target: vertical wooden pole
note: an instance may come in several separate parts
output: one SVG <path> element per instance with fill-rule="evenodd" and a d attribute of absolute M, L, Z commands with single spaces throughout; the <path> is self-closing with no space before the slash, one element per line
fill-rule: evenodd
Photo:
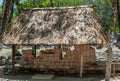
<path fill-rule="evenodd" d="M 84 49 L 83 52 L 80 52 L 80 73 L 79 77 L 82 78 L 83 74 L 82 76 L 83 70 L 83 55 Z M 81 49 L 83 48 L 80 47 L 80 51 L 83 51 Z"/>
<path fill-rule="evenodd" d="M 12 47 L 12 72 L 14 76 L 15 69 L 14 64 L 15 66 L 15 59 L 16 47 L 14 44 Z"/>
<path fill-rule="evenodd" d="M 60 44 L 56 46 L 58 47 L 56 48 L 61 49 L 61 45 Z"/>
<path fill-rule="evenodd" d="M 33 46 L 32 47 L 33 52 L 35 55 L 36 58 L 36 45 L 35 45 Z"/>
<path fill-rule="evenodd" d="M 82 78 L 83 68 L 83 54 L 81 54 L 81 58 L 79 59 L 81 59 L 80 66 L 80 78 Z"/>
<path fill-rule="evenodd" d="M 37 46 L 35 44 L 34 48 L 35 58 L 36 56 L 36 48 Z"/>

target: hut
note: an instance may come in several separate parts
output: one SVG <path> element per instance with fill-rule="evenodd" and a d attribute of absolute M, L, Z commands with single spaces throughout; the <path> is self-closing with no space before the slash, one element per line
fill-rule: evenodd
<path fill-rule="evenodd" d="M 72 68 L 74 67 L 75 68 L 79 66 L 80 64 L 80 66 L 78 69 L 80 68 L 80 76 L 82 76 L 83 64 L 84 64 L 91 61 L 92 63 L 95 62 L 95 50 L 90 47 L 90 45 L 103 45 L 107 43 L 108 41 L 108 39 L 106 35 L 102 26 L 100 18 L 99 18 L 94 9 L 93 6 L 83 5 L 85 6 L 69 7 L 65 7 L 45 8 L 38 8 L 30 9 L 26 10 L 23 12 L 17 17 L 16 18 L 11 25 L 11 27 L 7 34 L 4 34 L 3 38 L 3 42 L 4 44 L 8 44 L 13 46 L 13 68 L 14 66 L 14 60 L 15 46 L 18 45 L 54 45 L 58 46 L 59 49 L 62 44 L 62 46 L 67 45 L 71 46 L 71 51 L 73 52 L 70 52 L 70 50 L 66 50 L 64 49 L 68 55 L 66 55 L 66 58 L 62 58 L 61 54 L 61 50 L 55 49 L 50 56 L 45 53 L 48 53 L 49 55 L 49 51 L 42 51 L 41 54 L 41 58 L 43 54 L 43 57 L 44 61 L 48 61 L 48 58 L 52 58 L 54 60 L 52 60 L 49 59 L 49 62 L 43 64 L 43 62 L 40 64 L 39 65 L 49 64 L 47 65 L 44 66 L 52 65 L 52 69 L 55 65 L 54 66 L 54 62 L 59 62 L 58 65 L 62 65 L 59 67 L 63 68 L 61 66 L 66 64 L 65 68 L 68 68 L 66 63 L 65 62 L 69 62 Z M 33 55 L 32 57 L 33 52 L 29 50 L 30 51 L 23 51 L 23 54 L 31 54 L 29 57 L 29 58 L 34 59 Z M 35 59 L 32 65 L 37 61 L 39 60 Z M 78 65 L 76 64 L 77 65 L 74 64 L 78 62 Z M 64 62 L 65 63 L 63 65 L 62 62 Z M 29 55 L 26 55 L 25 58 Z M 73 64 L 70 63 L 74 62 L 73 63 Z M 56 53 L 56 58 L 55 56 Z"/>

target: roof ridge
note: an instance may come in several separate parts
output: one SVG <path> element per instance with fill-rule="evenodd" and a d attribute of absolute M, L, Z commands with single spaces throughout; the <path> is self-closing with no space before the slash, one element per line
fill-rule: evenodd
<path fill-rule="evenodd" d="M 46 10 L 44 9 L 49 10 L 50 9 L 51 10 L 64 9 L 68 9 L 81 8 L 89 8 L 94 6 L 92 5 L 81 5 L 79 6 L 74 6 L 62 7 L 51 7 L 39 8 L 35 8 L 25 9 L 28 10 L 44 10 L 42 9 Z"/>

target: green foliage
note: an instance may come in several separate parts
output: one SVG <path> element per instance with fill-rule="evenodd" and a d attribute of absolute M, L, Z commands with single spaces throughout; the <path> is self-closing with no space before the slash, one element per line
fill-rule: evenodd
<path fill-rule="evenodd" d="M 50 6 L 50 0 L 38 0 L 35 2 L 32 1 L 34 0 L 26 0 L 22 2 L 21 1 L 21 5 L 22 9 L 25 9 L 38 7 L 45 7 Z"/>
<path fill-rule="evenodd" d="M 117 21 L 115 25 L 115 30 L 114 28 L 115 32 L 120 32 L 119 25 L 116 17 L 116 21 Z"/>
<path fill-rule="evenodd" d="M 111 7 L 112 4 L 110 0 L 99 0 L 98 3 L 101 7 L 103 5 L 105 7 Z"/>
<path fill-rule="evenodd" d="M 0 17 L 2 14 L 2 5 L 0 5 Z"/>
<path fill-rule="evenodd" d="M 27 8 L 31 8 L 40 7 L 38 8 L 45 7 L 50 7 L 51 5 L 51 4 L 50 0 L 36 0 L 36 2 L 34 2 L 36 4 L 33 4 L 33 3 L 34 0 L 25 0 L 27 1 L 23 0 L 25 1 L 21 2 L 21 5 L 23 9 Z M 72 5 L 76 6 L 81 4 L 80 3 L 84 0 L 53 0 L 53 6 L 57 7 L 64 6 L 74 6 Z"/>
<path fill-rule="evenodd" d="M 112 2 L 111 1 L 113 0 L 84 0 L 82 4 L 85 4 L 90 5 L 90 4 L 94 5 L 94 6 L 102 21 L 105 31 L 107 31 L 108 32 L 110 28 L 108 27 L 110 27 L 112 12 Z M 116 32 L 120 31 L 119 30 L 118 20 L 116 21 L 115 32 Z M 120 0 L 119 0 L 119 4 L 120 2 Z M 119 5 L 120 7 L 120 4 Z"/>
<path fill-rule="evenodd" d="M 83 0 L 54 0 L 54 6 L 58 7 L 61 6 L 75 6 L 80 5 Z"/>

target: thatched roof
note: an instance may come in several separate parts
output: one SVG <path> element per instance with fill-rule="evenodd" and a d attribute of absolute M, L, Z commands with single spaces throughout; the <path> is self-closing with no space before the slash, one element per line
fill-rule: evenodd
<path fill-rule="evenodd" d="M 104 44 L 107 42 L 107 38 L 103 30 L 100 19 L 99 18 L 92 7 L 93 6 L 80 6 L 78 7 L 70 7 L 64 8 L 66 7 L 54 8 L 48 8 L 42 9 L 44 8 L 38 9 L 30 9 L 25 11 L 18 16 L 12 23 L 10 31 L 5 36 L 4 34 L 3 43 L 6 44 L 32 44 L 36 45 L 41 44 Z"/>

